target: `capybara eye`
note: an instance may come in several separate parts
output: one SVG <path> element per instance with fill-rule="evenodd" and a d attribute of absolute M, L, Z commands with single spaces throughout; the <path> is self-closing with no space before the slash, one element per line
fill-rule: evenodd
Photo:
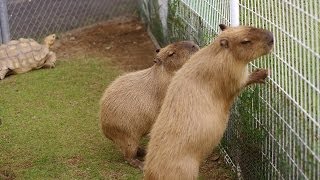
<path fill-rule="evenodd" d="M 241 41 L 241 44 L 248 44 L 252 42 L 248 39 L 245 39 Z"/>
<path fill-rule="evenodd" d="M 160 49 L 156 49 L 156 53 L 160 52 Z"/>
<path fill-rule="evenodd" d="M 174 55 L 176 53 L 171 51 L 168 53 L 168 57 L 170 57 Z"/>

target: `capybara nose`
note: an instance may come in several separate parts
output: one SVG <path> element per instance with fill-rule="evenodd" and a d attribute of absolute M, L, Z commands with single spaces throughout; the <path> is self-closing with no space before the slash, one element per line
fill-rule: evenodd
<path fill-rule="evenodd" d="M 273 33 L 269 31 L 267 31 L 267 41 L 269 46 L 272 46 L 274 44 L 274 40 Z"/>
<path fill-rule="evenodd" d="M 200 47 L 196 44 L 192 46 L 196 51 L 200 50 Z"/>

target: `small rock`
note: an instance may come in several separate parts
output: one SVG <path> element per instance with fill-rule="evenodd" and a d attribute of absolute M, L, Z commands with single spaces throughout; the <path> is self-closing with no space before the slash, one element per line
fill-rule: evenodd
<path fill-rule="evenodd" d="M 70 40 L 73 41 L 77 38 L 74 37 L 70 37 Z"/>
<path fill-rule="evenodd" d="M 137 25 L 136 30 L 141 30 L 142 28 L 142 26 L 138 26 Z"/>
<path fill-rule="evenodd" d="M 105 47 L 106 50 L 109 50 L 113 47 L 110 46 Z"/>

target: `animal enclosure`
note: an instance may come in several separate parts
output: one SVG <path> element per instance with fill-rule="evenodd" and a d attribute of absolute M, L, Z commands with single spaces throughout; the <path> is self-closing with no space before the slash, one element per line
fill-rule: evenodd
<path fill-rule="evenodd" d="M 233 107 L 230 118 L 229 127 L 220 146 L 224 158 L 243 179 L 320 179 L 320 11 L 320 2 L 316 0 L 240 0 L 128 0 L 45 0 L 41 1 L 29 0 L 0 0 L 6 7 L 0 11 L 7 10 L 6 14 L 1 13 L 1 37 L 9 37 L 13 39 L 24 37 L 41 38 L 50 33 L 58 33 L 118 17 L 129 16 L 138 16 L 142 18 L 161 46 L 179 40 L 193 40 L 203 47 L 210 42 L 219 32 L 219 24 L 224 23 L 228 25 L 250 25 L 265 28 L 273 32 L 275 39 L 275 46 L 272 54 L 264 57 L 250 65 L 250 69 L 257 68 L 268 68 L 272 71 L 267 83 L 263 86 L 255 86 L 247 89 L 237 100 Z"/>
<path fill-rule="evenodd" d="M 170 41 L 181 39 L 192 39 L 203 45 L 208 44 L 218 33 L 218 24 L 223 23 L 230 25 L 249 25 L 266 28 L 274 33 L 276 43 L 272 55 L 261 58 L 261 60 L 251 64 L 250 68 L 262 67 L 271 69 L 269 81 L 265 86 L 253 87 L 246 90 L 236 102 L 232 111 L 229 126 L 220 148 L 226 153 L 226 159 L 239 173 L 245 179 L 318 179 L 320 175 L 320 71 L 320 14 L 318 10 L 320 6 L 319 1 L 293 1 L 281 0 L 277 1 L 251 0 L 240 1 L 236 0 L 205 0 L 201 1 L 189 0 L 171 0 L 168 9 L 167 34 L 160 37 Z"/>
<path fill-rule="evenodd" d="M 120 16 L 130 16 L 136 13 L 138 2 L 133 0 L 89 0 L 91 1 L 83 0 L 43 0 L 39 1 L 33 0 L 1 0 L 3 4 L 7 4 L 7 14 L 9 22 L 9 33 L 12 38 L 28 37 L 33 38 L 40 38 L 52 32 L 58 33 L 59 32 L 63 32 L 88 25 Z"/>

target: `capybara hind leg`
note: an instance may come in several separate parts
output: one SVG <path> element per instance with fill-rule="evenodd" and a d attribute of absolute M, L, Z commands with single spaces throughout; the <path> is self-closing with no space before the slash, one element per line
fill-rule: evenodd
<path fill-rule="evenodd" d="M 167 179 L 186 180 L 196 180 L 198 176 L 198 171 L 199 167 L 194 164 L 190 164 L 186 163 L 187 164 L 183 164 L 178 167 L 174 168 L 170 171 Z"/>
<path fill-rule="evenodd" d="M 137 157 L 138 148 L 138 144 L 136 142 L 135 144 L 131 143 L 129 144 L 128 144 L 125 154 L 125 158 L 128 163 L 132 166 L 136 168 L 138 168 L 142 170 L 143 168 L 143 164 Z"/>
<path fill-rule="evenodd" d="M 144 180 L 196 180 L 198 176 L 199 168 L 198 162 L 192 159 L 186 158 L 184 160 L 180 160 L 180 161 L 173 158 L 169 160 L 167 159 L 166 161 L 171 161 L 162 166 L 158 166 L 162 168 L 159 169 L 154 167 L 146 166 L 144 170 Z M 158 163 L 162 164 L 161 162 Z"/>
<path fill-rule="evenodd" d="M 130 158 L 125 158 L 128 163 L 132 166 L 141 170 L 143 170 L 143 162 L 136 158 L 132 158 L 128 159 Z"/>
<path fill-rule="evenodd" d="M 136 156 L 139 160 L 143 160 L 146 155 L 146 150 L 144 148 L 140 147 L 139 146 L 137 152 Z"/>
<path fill-rule="evenodd" d="M 198 173 L 194 173 L 190 172 L 182 171 L 173 168 L 166 172 L 153 172 L 145 171 L 144 174 L 144 180 L 197 180 Z M 159 170 L 157 171 L 162 171 L 163 169 Z"/>
<path fill-rule="evenodd" d="M 121 143 L 121 145 L 120 147 L 122 152 L 123 152 L 125 160 L 132 166 L 136 168 L 138 168 L 142 170 L 143 166 L 143 163 L 138 159 L 137 158 L 137 154 L 139 145 L 138 142 L 137 142 L 132 139 L 126 139 L 126 141 Z"/>

